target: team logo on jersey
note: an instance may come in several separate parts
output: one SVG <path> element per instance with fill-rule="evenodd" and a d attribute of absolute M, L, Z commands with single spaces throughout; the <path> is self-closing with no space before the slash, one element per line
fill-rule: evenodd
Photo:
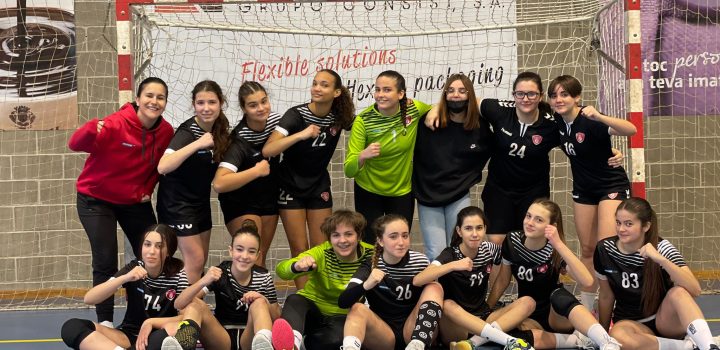
<path fill-rule="evenodd" d="M 330 197 L 330 196 L 329 192 L 325 191 L 326 192 L 322 192 L 320 196 L 325 202 L 329 201 Z"/>
<path fill-rule="evenodd" d="M 537 271 L 540 273 L 544 273 L 547 272 L 548 268 L 548 266 L 547 264 L 543 264 L 543 265 L 537 267 Z"/>
<path fill-rule="evenodd" d="M 532 135 L 532 141 L 534 145 L 538 145 L 542 142 L 542 138 L 543 139 L 541 135 Z"/>
<path fill-rule="evenodd" d="M 177 294 L 175 289 L 171 289 L 167 291 L 166 291 L 165 295 L 167 300 L 171 301 L 175 299 L 176 295 Z"/>
<path fill-rule="evenodd" d="M 585 134 L 581 132 L 577 132 L 579 133 L 576 133 L 576 139 L 578 143 L 583 143 L 583 142 L 585 139 Z"/>
<path fill-rule="evenodd" d="M 404 125 L 407 126 L 411 123 L 412 119 L 411 115 L 406 115 L 404 119 Z"/>
<path fill-rule="evenodd" d="M 609 199 L 615 199 L 618 195 L 618 194 L 616 191 L 615 193 L 611 193 L 607 195 Z"/>
<path fill-rule="evenodd" d="M 332 136 L 336 136 L 338 132 L 338 129 L 335 127 L 331 127 L 329 130 L 329 131 Z"/>
<path fill-rule="evenodd" d="M 492 266 L 493 265 L 489 264 L 487 265 L 486 266 L 486 273 L 491 273 L 492 267 Z"/>

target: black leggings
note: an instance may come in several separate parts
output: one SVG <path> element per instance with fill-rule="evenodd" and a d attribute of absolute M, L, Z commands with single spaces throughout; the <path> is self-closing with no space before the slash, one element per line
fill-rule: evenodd
<path fill-rule="evenodd" d="M 412 193 L 395 197 L 384 196 L 372 193 L 363 189 L 355 183 L 354 188 L 354 196 L 355 210 L 364 216 L 367 221 L 367 225 L 362 240 L 370 244 L 375 244 L 376 238 L 372 230 L 372 226 L 375 220 L 380 217 L 387 214 L 396 214 L 405 217 L 408 222 L 409 228 L 411 228 L 413 219 L 415 202 Z"/>
<path fill-rule="evenodd" d="M 151 203 L 147 202 L 129 205 L 121 205 L 109 203 L 83 194 L 77 193 L 77 209 L 80 220 L 90 241 L 92 257 L 93 279 L 93 287 L 106 281 L 116 273 L 118 269 L 117 265 L 118 259 L 117 228 L 118 222 L 129 241 L 136 257 L 140 257 L 140 248 L 144 231 L 150 226 L 157 223 Z M 96 312 L 99 322 L 113 320 L 114 303 L 113 296 L 96 305 Z"/>
<path fill-rule="evenodd" d="M 344 325 L 346 319 L 346 315 L 332 315 L 334 316 L 323 315 L 314 302 L 298 294 L 291 294 L 286 300 L 282 310 L 282 317 L 291 325 L 292 329 L 304 334 L 304 344 L 306 349 L 311 350 L 316 349 L 320 350 L 331 349 L 338 349 L 342 345 Z"/>

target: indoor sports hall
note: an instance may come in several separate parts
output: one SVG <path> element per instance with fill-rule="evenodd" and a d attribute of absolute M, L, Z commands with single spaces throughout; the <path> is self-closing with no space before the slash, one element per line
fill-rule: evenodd
<path fill-rule="evenodd" d="M 95 320 L 95 307 L 83 304 L 83 296 L 94 285 L 90 243 L 78 215 L 76 183 L 88 156 L 68 149 L 68 139 L 84 123 L 113 113 L 126 102 L 133 101 L 138 84 L 147 77 L 159 77 L 167 83 L 167 106 L 162 116 L 174 129 L 194 114 L 190 89 L 204 78 L 216 81 L 228 97 L 223 107 L 232 129 L 242 118 L 237 92 L 243 82 L 256 81 L 266 88 L 273 111 L 281 115 L 291 107 L 308 101 L 314 73 L 326 68 L 338 72 L 352 96 L 357 113 L 374 104 L 375 76 L 389 68 L 405 75 L 408 98 L 436 105 L 451 74 L 462 73 L 469 78 L 478 97 L 512 101 L 514 77 L 526 71 L 539 73 L 546 87 L 558 75 L 572 75 L 583 83 L 582 105 L 592 105 L 605 114 L 630 121 L 638 131 L 631 137 L 613 137 L 613 147 L 621 152 L 633 196 L 646 198 L 657 213 L 659 234 L 676 247 L 699 282 L 703 293 L 697 300 L 714 336 L 720 335 L 720 145 L 720 3 L 716 0 L 434 0 L 390 1 L 91 0 L 4 0 L 0 13 L 2 28 L 0 95 L 0 349 L 68 349 L 60 338 L 61 324 L 71 317 Z M 550 154 L 551 197 L 562 209 L 568 246 L 578 255 L 580 247 L 573 223 L 572 171 L 566 155 L 558 146 Z M 334 209 L 354 208 L 354 181 L 342 171 L 351 131 L 344 131 L 329 165 Z M 207 268 L 228 259 L 230 239 L 216 193 L 211 192 L 212 227 Z M 266 258 L 268 271 L 292 254 L 281 221 Z M 118 225 L 117 234 L 119 268 L 132 259 L 132 249 Z M 425 249 L 416 212 L 411 229 L 412 248 L 421 252 Z M 274 279 L 280 303 L 296 291 L 293 282 Z M 115 326 L 123 319 L 126 301 L 124 292 L 115 293 Z M 471 204 L 482 207 L 481 195 L 488 169 L 470 192 Z M 514 281 L 501 300 L 509 303 L 516 298 Z M 572 293 L 581 294 L 570 277 L 561 280 Z"/>

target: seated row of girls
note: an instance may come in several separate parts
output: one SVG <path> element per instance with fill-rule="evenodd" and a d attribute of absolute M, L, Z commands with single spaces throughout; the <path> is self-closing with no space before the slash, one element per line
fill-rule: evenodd
<path fill-rule="evenodd" d="M 592 280 L 581 261 L 565 246 L 561 212 L 556 203 L 544 199 L 536 200 L 529 208 L 524 221 L 523 231 L 512 232 L 504 242 L 502 249 L 502 267 L 488 299 L 488 305 L 494 305 L 506 288 L 512 274 L 518 283 L 518 299 L 509 306 L 494 312 L 486 319 L 496 328 L 532 330 L 526 337 L 537 349 L 578 346 L 583 348 L 618 349 L 717 349 L 717 338 L 713 338 L 703 315 L 693 298 L 700 294 L 700 286 L 685 263 L 679 251 L 666 240 L 659 238 L 656 215 L 647 200 L 632 197 L 622 201 L 616 212 L 616 235 L 600 241 L 595 253 L 595 273 L 600 280 L 600 322 L 559 283 L 559 274 L 567 272 L 580 286 L 590 284 Z M 474 349 L 488 340 L 475 336 L 467 341 L 450 344 L 452 349 Z M 611 316 L 615 324 L 608 335 Z M 446 315 L 450 314 L 450 306 L 445 302 Z M 523 315 L 519 318 L 507 315 L 518 314 Z M 582 336 L 587 334 L 591 343 Z"/>

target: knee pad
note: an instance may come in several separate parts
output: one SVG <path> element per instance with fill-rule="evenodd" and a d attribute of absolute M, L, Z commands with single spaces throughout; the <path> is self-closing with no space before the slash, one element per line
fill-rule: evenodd
<path fill-rule="evenodd" d="M 513 337 L 525 340 L 530 346 L 534 346 L 534 336 L 531 330 L 520 330 L 516 328 L 511 331 L 506 333 L 509 335 Z"/>
<path fill-rule="evenodd" d="M 76 350 L 80 350 L 80 343 L 89 335 L 96 330 L 95 324 L 91 321 L 82 319 L 73 318 L 64 323 L 61 329 L 61 337 L 66 345 Z"/>
<path fill-rule="evenodd" d="M 559 287 L 552 292 L 550 298 L 551 304 L 554 310 L 560 315 L 566 318 L 570 315 L 569 314 L 573 308 L 581 304 L 573 294 L 568 291 L 563 287 Z"/>

